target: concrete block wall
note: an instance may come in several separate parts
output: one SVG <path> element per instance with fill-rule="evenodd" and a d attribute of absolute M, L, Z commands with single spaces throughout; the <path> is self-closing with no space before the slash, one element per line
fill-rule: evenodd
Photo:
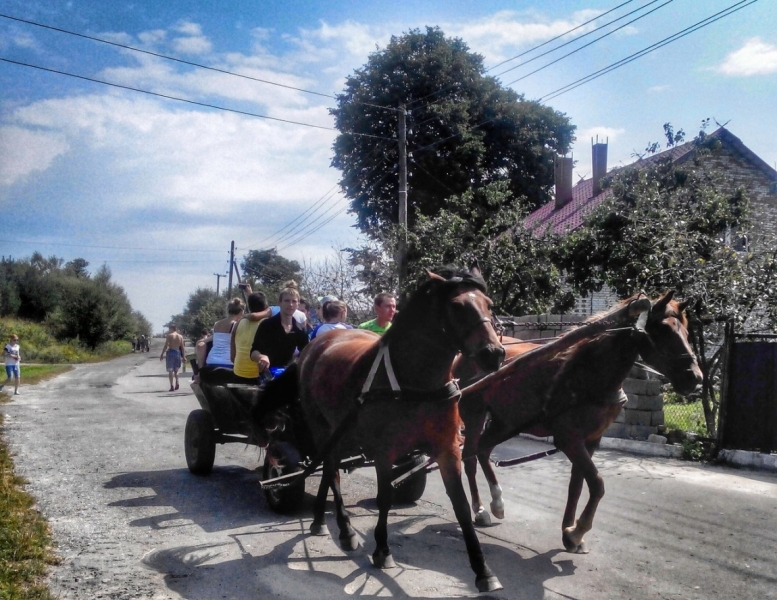
<path fill-rule="evenodd" d="M 560 315 L 546 314 L 544 315 L 534 315 L 519 317 L 500 317 L 501 319 L 511 321 L 514 325 L 505 325 L 505 335 L 527 341 L 541 339 L 548 339 L 556 337 L 562 332 L 577 326 L 585 320 L 585 315 Z"/>
<path fill-rule="evenodd" d="M 664 425 L 663 397 L 661 389 L 662 383 L 659 379 L 647 379 L 647 374 L 640 369 L 635 368 L 624 382 L 623 389 L 628 399 L 621 413 L 605 432 L 604 437 L 645 440 L 652 434 L 658 433 L 658 427 Z"/>

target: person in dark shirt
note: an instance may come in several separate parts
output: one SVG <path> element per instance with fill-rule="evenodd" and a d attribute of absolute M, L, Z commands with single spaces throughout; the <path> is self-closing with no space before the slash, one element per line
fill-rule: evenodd
<path fill-rule="evenodd" d="M 300 296 L 294 282 L 289 282 L 288 286 L 281 291 L 279 301 L 281 309 L 278 314 L 261 322 L 256 332 L 251 350 L 251 359 L 259 365 L 260 373 L 271 367 L 286 367 L 291 363 L 297 352 L 302 350 L 309 341 L 305 328 L 294 319 L 294 313 L 298 310 Z"/>

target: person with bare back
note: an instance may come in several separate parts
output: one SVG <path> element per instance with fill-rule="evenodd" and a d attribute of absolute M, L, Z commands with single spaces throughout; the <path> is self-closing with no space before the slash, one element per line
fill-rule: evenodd
<path fill-rule="evenodd" d="M 182 364 L 182 357 L 185 356 L 185 342 L 183 336 L 177 332 L 177 328 L 175 324 L 170 324 L 164 347 L 160 356 L 160 361 L 164 359 L 166 351 L 166 367 L 170 383 L 170 390 L 171 392 L 179 389 L 178 372 L 181 368 Z"/>

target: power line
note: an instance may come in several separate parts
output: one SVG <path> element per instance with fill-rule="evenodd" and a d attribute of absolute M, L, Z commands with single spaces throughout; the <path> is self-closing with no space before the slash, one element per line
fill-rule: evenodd
<path fill-rule="evenodd" d="M 637 52 L 573 82 L 541 97 L 537 101 L 548 101 L 617 69 L 660 48 L 676 41 L 740 10 L 758 1 L 759 0 L 742 0 L 720 11 Z"/>
<path fill-rule="evenodd" d="M 508 86 L 512 85 L 536 73 L 541 71 L 558 62 L 588 47 L 604 38 L 609 36 L 635 22 L 655 12 L 674 1 L 675 0 L 666 0 L 664 3 L 642 15 L 641 15 L 608 32 L 586 44 L 548 63 L 543 66 L 532 71 L 525 75 L 506 84 Z"/>
<path fill-rule="evenodd" d="M 517 55 L 509 59 L 507 59 L 487 69 L 488 72 L 507 63 L 522 57 L 559 39 L 597 20 L 634 1 L 635 0 L 628 0 L 620 4 L 605 12 L 600 14 L 593 18 L 554 37 Z"/>
<path fill-rule="evenodd" d="M 182 102 L 203 107 L 259 118 L 318 129 L 333 131 L 340 131 L 336 128 L 317 125 L 258 114 L 219 106 L 141 89 L 66 72 L 0 57 L 0 61 L 67 76 L 100 84 L 145 94 L 170 100 Z M 381 139 L 392 139 L 369 134 L 350 132 L 339 132 L 342 134 Z"/>
<path fill-rule="evenodd" d="M 223 251 L 195 249 L 169 248 L 149 248 L 139 247 L 117 246 L 95 245 L 45 242 L 25 240 L 12 240 L 0 239 L 0 243 L 19 243 L 35 245 L 52 246 L 62 246 L 107 249 L 134 250 L 144 251 L 175 252 L 185 252 L 189 253 L 193 252 L 208 253 L 214 254 L 217 253 L 221 254 Z"/>
<path fill-rule="evenodd" d="M 572 28 L 515 56 L 490 67 L 485 72 L 489 72 L 500 66 L 531 53 L 601 18 L 634 1 L 635 0 L 628 0 L 616 6 L 579 25 Z M 659 0 L 652 0 L 654 1 L 641 7 L 587 33 L 555 48 L 518 66 L 521 66 L 549 53 L 559 49 L 592 33 L 640 10 Z M 408 102 L 408 109 L 414 104 L 422 101 L 426 99 L 454 89 L 456 85 L 451 85 L 416 99 Z M 434 104 L 438 101 L 426 103 L 425 107 Z M 509 69 L 500 74 L 497 77 L 511 70 L 513 69 Z"/>
<path fill-rule="evenodd" d="M 139 48 L 84 34 L 8 15 L 0 14 L 0 17 L 38 27 L 90 40 L 141 53 L 195 67 L 275 86 L 327 98 L 336 99 L 336 96 L 292 86 L 218 68 Z M 394 111 L 399 109 L 368 103 L 361 102 L 358 104 Z"/>
<path fill-rule="evenodd" d="M 759 0 L 740 0 L 740 1 L 686 28 L 642 50 L 590 74 L 539 98 L 537 102 L 545 102 L 578 87 L 631 62 L 661 47 L 678 40 L 693 32 L 744 8 Z M 457 133 L 412 151 L 416 153 L 423 152 L 445 142 L 460 136 L 461 134 Z M 473 129 L 484 126 L 495 121 L 496 117 L 474 125 Z M 743 6 L 739 6 L 746 2 Z"/>

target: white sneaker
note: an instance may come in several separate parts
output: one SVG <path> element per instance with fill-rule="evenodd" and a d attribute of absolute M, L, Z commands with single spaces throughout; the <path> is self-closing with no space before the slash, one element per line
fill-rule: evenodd
<path fill-rule="evenodd" d="M 16 392 L 15 390 L 14 395 L 20 395 L 20 394 L 17 390 Z"/>

